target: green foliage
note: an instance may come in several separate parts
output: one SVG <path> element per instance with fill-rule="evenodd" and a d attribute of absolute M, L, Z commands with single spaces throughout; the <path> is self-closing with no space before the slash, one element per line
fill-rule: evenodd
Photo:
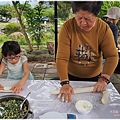
<path fill-rule="evenodd" d="M 44 34 L 42 42 L 42 45 L 46 45 L 46 42 L 54 42 L 55 38 L 54 40 L 54 33 L 48 32 L 45 34 Z"/>
<path fill-rule="evenodd" d="M 44 9 L 43 14 L 43 16 L 45 16 L 49 18 L 51 23 L 54 23 L 54 11 L 53 6 L 52 8 L 46 9 Z"/>
<path fill-rule="evenodd" d="M 58 1 L 58 9 L 57 7 L 58 11 L 58 17 L 62 19 L 63 20 L 67 20 L 68 19 L 71 7 L 71 2 L 65 1 Z"/>
<path fill-rule="evenodd" d="M 14 7 L 9 4 L 5 4 L 7 5 L 5 6 L 11 15 L 13 19 L 14 18 L 17 17 L 17 14 L 14 8 Z"/>
<path fill-rule="evenodd" d="M 22 38 L 20 38 L 17 40 L 20 45 L 27 45 L 26 40 Z"/>
<path fill-rule="evenodd" d="M 10 23 L 4 23 L 0 22 L 0 27 L 2 28 L 3 26 L 3 28 L 8 24 Z"/>
<path fill-rule="evenodd" d="M 20 32 L 21 30 L 20 29 L 20 25 L 17 23 L 10 23 L 6 25 L 4 32 L 5 34 L 9 35 L 14 32 Z"/>
<path fill-rule="evenodd" d="M 28 27 L 28 29 L 27 30 L 30 35 L 32 40 L 34 41 L 35 40 L 38 46 L 41 44 L 43 36 L 43 31 L 44 33 L 43 27 L 45 27 L 41 24 L 43 24 L 42 18 L 44 9 L 46 9 L 45 5 L 44 7 L 43 4 L 40 4 L 38 5 L 34 8 L 29 8 L 29 10 L 25 12 L 24 11 L 24 16 L 26 19 L 26 23 Z"/>
<path fill-rule="evenodd" d="M 7 36 L 5 35 L 7 34 L 2 34 L 4 35 L 0 35 L 0 44 L 1 46 L 4 42 L 9 41 L 11 41 L 13 39 Z M 17 40 L 20 45 L 27 45 L 26 41 L 24 41 L 26 40 L 22 38 L 18 38 Z"/>
<path fill-rule="evenodd" d="M 120 39 L 118 39 L 118 43 L 120 44 Z"/>
<path fill-rule="evenodd" d="M 2 57 L 1 48 L 4 42 L 11 40 L 12 39 L 8 38 L 5 34 L 1 35 L 0 36 L 0 59 Z"/>
<path fill-rule="evenodd" d="M 11 40 L 13 39 L 9 38 L 4 34 L 2 35 L 0 35 L 0 45 L 1 45 L 6 41 Z"/>
<path fill-rule="evenodd" d="M 3 17 L 7 18 L 5 19 L 6 21 L 4 22 L 6 22 L 12 18 L 12 16 L 10 12 L 10 10 L 9 12 L 6 5 L 0 5 L 0 11 L 1 19 Z"/>

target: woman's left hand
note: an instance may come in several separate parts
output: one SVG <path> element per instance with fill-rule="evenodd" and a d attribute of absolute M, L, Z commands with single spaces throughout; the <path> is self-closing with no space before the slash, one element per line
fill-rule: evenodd
<path fill-rule="evenodd" d="M 99 79 L 98 81 L 94 86 L 93 92 L 102 92 L 106 90 L 107 84 L 107 83 L 100 78 Z"/>
<path fill-rule="evenodd" d="M 18 83 L 11 88 L 12 89 L 14 93 L 20 93 L 21 90 L 23 90 L 23 85 L 19 83 Z"/>

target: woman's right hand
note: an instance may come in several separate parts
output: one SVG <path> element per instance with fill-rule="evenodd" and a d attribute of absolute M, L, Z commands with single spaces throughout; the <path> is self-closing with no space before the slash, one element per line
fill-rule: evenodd
<path fill-rule="evenodd" d="M 70 84 L 65 84 L 65 86 L 64 84 L 60 90 L 60 94 L 59 92 L 58 98 L 61 98 L 63 100 L 61 101 L 67 102 L 71 101 L 71 94 L 75 94 L 74 93 L 73 89 Z"/>

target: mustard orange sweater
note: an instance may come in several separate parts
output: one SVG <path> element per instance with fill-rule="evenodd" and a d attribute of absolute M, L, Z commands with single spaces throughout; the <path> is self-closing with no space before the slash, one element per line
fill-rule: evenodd
<path fill-rule="evenodd" d="M 101 73 L 106 74 L 111 76 L 115 69 L 118 63 L 118 52 L 117 52 L 115 44 L 113 35 L 111 30 L 107 24 L 102 20 L 99 18 L 96 19 L 96 23 L 94 27 L 89 31 L 85 31 L 81 30 L 79 26 L 78 26 L 74 17 L 64 23 L 61 29 L 59 34 L 58 47 L 56 58 L 56 65 L 59 77 L 60 77 L 60 80 L 67 79 L 68 79 L 68 73 L 74 76 L 82 78 L 89 78 L 94 77 L 100 74 Z M 102 55 L 103 53 L 106 60 L 104 64 L 104 68 L 102 72 Z"/>

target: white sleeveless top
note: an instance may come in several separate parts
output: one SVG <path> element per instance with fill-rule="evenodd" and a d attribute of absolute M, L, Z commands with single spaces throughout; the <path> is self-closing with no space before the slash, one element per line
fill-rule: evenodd
<path fill-rule="evenodd" d="M 27 57 L 23 55 L 21 55 L 19 61 L 15 64 L 11 64 L 10 62 L 3 58 L 2 61 L 7 65 L 8 71 L 8 79 L 12 79 L 17 80 L 23 79 L 21 78 L 25 75 L 24 74 L 23 66 L 22 66 L 25 61 L 27 61 Z M 30 77 L 27 79 L 32 80 L 34 79 L 30 71 Z"/>

